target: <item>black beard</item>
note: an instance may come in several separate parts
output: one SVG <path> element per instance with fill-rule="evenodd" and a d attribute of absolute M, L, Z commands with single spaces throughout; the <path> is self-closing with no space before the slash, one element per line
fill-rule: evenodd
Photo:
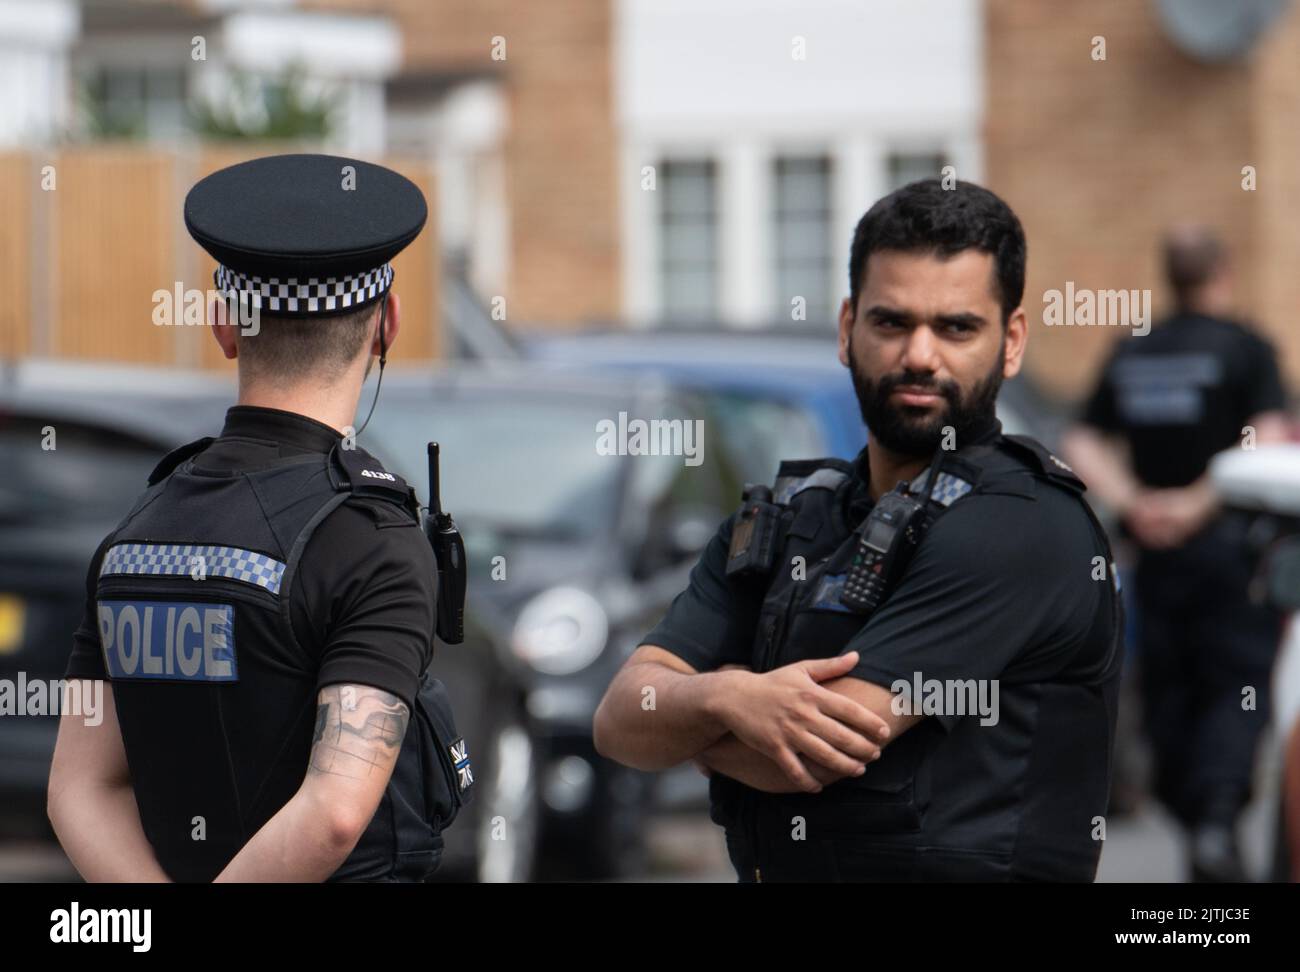
<path fill-rule="evenodd" d="M 889 451 L 900 456 L 931 456 L 943 440 L 945 426 L 951 426 L 955 431 L 956 444 L 959 449 L 974 433 L 992 423 L 996 413 L 996 399 L 1002 383 L 1005 342 L 1001 345 L 993 368 L 975 386 L 968 395 L 963 396 L 960 388 L 954 380 L 939 381 L 932 375 L 907 371 L 885 376 L 875 383 L 860 371 L 850 340 L 848 350 L 849 366 L 863 420 L 872 436 Z M 947 402 L 947 408 L 927 418 L 925 407 L 896 405 L 889 396 L 900 386 L 911 386 L 941 395 Z"/>

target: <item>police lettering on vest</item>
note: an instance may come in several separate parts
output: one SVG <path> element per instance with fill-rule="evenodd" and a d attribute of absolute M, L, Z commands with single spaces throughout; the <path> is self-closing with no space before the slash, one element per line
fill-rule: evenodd
<path fill-rule="evenodd" d="M 233 639 L 233 608 L 230 604 L 174 603 L 151 601 L 99 601 L 98 606 L 101 638 L 107 669 L 112 679 L 172 678 L 190 681 L 231 681 L 238 678 Z"/>

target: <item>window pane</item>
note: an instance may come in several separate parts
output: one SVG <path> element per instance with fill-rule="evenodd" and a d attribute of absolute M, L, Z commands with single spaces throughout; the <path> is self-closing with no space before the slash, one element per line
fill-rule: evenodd
<path fill-rule="evenodd" d="M 799 297 L 805 302 L 806 322 L 815 326 L 826 323 L 829 319 L 832 262 L 831 217 L 831 172 L 829 159 L 824 157 L 802 157 L 798 158 L 777 158 L 775 165 L 775 196 L 774 227 L 777 291 L 775 312 L 779 321 L 792 320 L 792 298 Z"/>
<path fill-rule="evenodd" d="M 659 257 L 663 310 L 666 317 L 701 319 L 716 316 L 718 259 L 717 250 L 716 170 L 713 161 L 667 161 L 660 166 Z"/>
<path fill-rule="evenodd" d="M 667 163 L 662 167 L 664 186 L 664 195 L 667 212 L 674 215 L 683 215 L 710 212 L 713 208 L 714 176 L 712 162 L 685 163 Z"/>
<path fill-rule="evenodd" d="M 889 190 L 892 191 L 917 180 L 940 177 L 942 168 L 947 163 L 941 153 L 894 153 L 889 158 Z"/>
<path fill-rule="evenodd" d="M 783 262 L 821 263 L 830 255 L 829 223 L 825 214 L 800 214 L 786 217 L 778 226 L 781 233 L 779 246 Z"/>
<path fill-rule="evenodd" d="M 712 268 L 701 269 L 692 267 L 673 268 L 664 274 L 664 308 L 668 316 L 697 319 L 713 316 L 715 307 L 715 275 Z"/>
<path fill-rule="evenodd" d="M 700 267 L 712 264 L 715 242 L 713 224 L 706 222 L 691 221 L 693 222 L 669 223 L 663 227 L 663 257 L 666 266 L 677 267 Z"/>

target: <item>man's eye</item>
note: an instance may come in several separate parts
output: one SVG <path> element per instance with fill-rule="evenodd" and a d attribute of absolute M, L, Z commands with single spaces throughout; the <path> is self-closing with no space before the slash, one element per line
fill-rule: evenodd
<path fill-rule="evenodd" d="M 901 321 L 897 319 L 880 318 L 876 320 L 877 327 L 888 328 L 895 328 L 903 326 Z"/>
<path fill-rule="evenodd" d="M 951 332 L 958 333 L 967 333 L 975 330 L 971 324 L 962 322 L 952 322 L 945 325 L 945 329 Z"/>

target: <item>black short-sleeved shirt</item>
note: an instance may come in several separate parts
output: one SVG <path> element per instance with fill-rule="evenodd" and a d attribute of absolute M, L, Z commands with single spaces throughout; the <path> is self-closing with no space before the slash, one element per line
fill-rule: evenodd
<path fill-rule="evenodd" d="M 937 677 L 994 677 L 1010 673 L 1026 679 L 1060 670 L 1079 651 L 1095 614 L 1106 606 L 1106 585 L 1089 580 L 1094 558 L 1104 552 L 1079 501 L 1060 488 L 1035 483 L 1032 500 L 1006 495 L 971 495 L 954 504 L 930 529 L 895 592 L 848 645 L 827 645 L 826 656 L 857 649 L 863 654 L 854 675 L 886 685 L 921 668 L 938 673 Z M 689 587 L 676 597 L 665 617 L 642 641 L 669 650 L 702 672 L 728 664 L 750 664 L 762 590 L 751 582 L 726 577 L 725 570 L 734 516 L 723 522 L 691 573 Z M 847 522 L 854 528 L 870 513 L 866 449 L 855 462 L 855 476 L 845 493 Z M 978 635 L 979 650 L 961 649 Z"/>
<path fill-rule="evenodd" d="M 1135 474 L 1144 485 L 1157 488 L 1186 486 L 1202 476 L 1212 455 L 1239 443 L 1243 427 L 1256 414 L 1285 408 L 1285 394 L 1274 349 L 1268 341 L 1240 324 L 1207 316 L 1179 314 L 1161 323 L 1148 334 L 1120 340 L 1082 414 L 1083 422 L 1123 437 L 1129 445 Z"/>
<path fill-rule="evenodd" d="M 406 512 L 388 503 L 354 503 L 349 500 L 330 513 L 309 538 L 291 589 L 290 618 L 298 643 L 318 658 L 317 689 L 340 682 L 372 686 L 394 694 L 410 707 L 431 657 L 435 620 L 434 565 L 432 551 L 422 531 Z M 256 468 L 284 457 L 315 452 L 327 454 L 342 437 L 335 429 L 296 413 L 251 406 L 231 407 L 220 437 L 198 456 L 195 469 L 229 473 Z M 95 590 L 104 551 L 102 546 L 89 566 L 85 615 L 76 633 L 66 678 L 106 678 L 96 617 Z"/>
<path fill-rule="evenodd" d="M 1105 813 L 1121 654 L 1115 648 L 1120 618 L 1105 539 L 1076 494 L 1032 475 L 1026 465 L 1001 492 L 965 495 L 935 520 L 887 602 L 856 628 L 809 604 L 807 593 L 796 596 L 788 629 L 826 658 L 855 649 L 861 656 L 851 675 L 910 696 L 914 685 L 979 682 L 989 702 L 996 684 L 996 721 L 985 725 L 979 712 L 943 710 L 903 735 L 856 781 L 844 780 L 815 796 L 777 797 L 755 793 L 761 819 L 788 821 L 790 812 L 808 816 L 809 835 L 830 825 L 816 816 L 842 799 L 862 812 L 863 840 L 926 852 L 925 861 L 898 872 L 935 879 L 1007 877 L 1091 881 L 1100 850 L 1092 834 L 1096 816 Z M 764 585 L 726 578 L 725 567 L 732 523 L 729 518 L 713 538 L 664 620 L 642 640 L 674 653 L 702 672 L 730 663 L 752 665 Z M 912 830 L 881 831 L 863 808 L 863 787 L 889 791 L 904 781 L 929 794 Z M 868 454 L 864 449 L 837 498 L 850 529 L 860 524 L 870 510 Z M 772 823 L 764 847 L 785 847 L 780 828 Z M 883 860 L 871 851 L 872 868 Z"/>

